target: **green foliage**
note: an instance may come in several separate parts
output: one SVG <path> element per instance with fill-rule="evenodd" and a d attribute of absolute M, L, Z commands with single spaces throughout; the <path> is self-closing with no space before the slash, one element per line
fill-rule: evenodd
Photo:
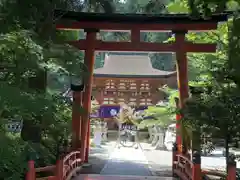
<path fill-rule="evenodd" d="M 53 164 L 58 156 L 56 151 L 58 148 L 58 144 L 62 144 L 64 139 L 68 139 L 70 135 L 71 110 L 69 106 L 63 102 L 60 102 L 59 97 L 55 98 L 45 98 L 40 95 L 26 94 L 22 94 L 18 89 L 11 87 L 6 86 L 2 85 L 0 93 L 1 97 L 1 109 L 4 109 L 4 113 L 2 113 L 1 120 L 1 124 L 3 127 L 7 124 L 9 119 L 13 118 L 12 116 L 17 114 L 25 120 L 23 121 L 34 121 L 34 125 L 35 124 L 40 127 L 41 131 L 41 142 L 33 144 L 29 142 L 24 142 L 18 134 L 7 133 L 3 130 L 1 130 L 1 134 L 0 143 L 5 144 L 0 149 L 0 156 L 5 158 L 0 163 L 1 167 L 3 167 L 0 171 L 4 172 L 2 175 L 0 172 L 0 177 L 3 176 L 3 179 L 19 179 L 23 176 L 26 171 L 26 166 L 29 159 L 29 150 L 37 154 L 38 158 L 34 158 L 36 161 L 36 166 L 43 166 L 49 164 Z M 34 136 L 38 132 L 33 132 L 29 130 L 27 131 L 34 133 L 27 136 Z M 35 119 L 36 115 L 41 115 L 41 119 Z M 9 99 L 9 93 L 13 95 Z"/>
<path fill-rule="evenodd" d="M 72 1 L 55 1 L 43 1 L 35 2 L 25 1 L 21 3 L 21 9 L 17 1 L 1 1 L 0 8 L 1 13 L 0 22 L 1 26 L 0 35 L 0 99 L 0 142 L 2 145 L 0 149 L 0 155 L 1 159 L 0 166 L 0 179 L 12 180 L 21 179 L 25 179 L 25 174 L 27 171 L 27 162 L 30 158 L 35 160 L 37 167 L 55 164 L 60 152 L 61 147 L 66 145 L 66 141 L 70 141 L 71 123 L 71 107 L 60 96 L 52 94 L 56 88 L 58 93 L 63 90 L 58 86 L 69 86 L 68 78 L 69 74 L 75 74 L 84 76 L 88 75 L 86 67 L 82 66 L 83 58 L 83 54 L 72 47 L 63 43 L 67 39 L 78 39 L 78 32 L 56 32 L 54 25 L 56 20 L 52 13 L 55 8 L 78 9 L 83 5 Z M 40 132 L 31 132 L 31 129 L 22 128 L 28 139 L 38 133 L 40 133 L 40 141 L 35 143 L 29 142 L 24 142 L 20 134 L 12 134 L 5 131 L 5 127 L 11 119 L 17 115 L 24 120 L 24 124 L 32 124 L 38 128 Z M 46 80 L 46 72 L 59 81 L 60 77 L 67 77 L 66 80 L 60 81 L 54 85 L 50 79 Z M 46 90 L 47 83 L 49 85 Z"/>
<path fill-rule="evenodd" d="M 144 120 L 140 123 L 139 127 L 143 128 L 148 127 L 152 127 L 154 125 L 158 125 L 164 128 L 166 128 L 166 127 L 174 122 L 174 114 L 170 113 L 170 110 L 166 107 L 162 106 L 164 107 L 149 106 L 144 112 L 144 117 L 143 117 Z M 146 119 L 144 119 L 145 116 Z"/>
<path fill-rule="evenodd" d="M 178 90 L 172 89 L 167 86 L 162 86 L 164 87 L 160 88 L 160 91 L 162 91 L 168 95 L 169 104 L 168 107 L 171 111 L 171 112 L 175 112 L 176 110 L 175 111 L 176 107 L 176 103 L 175 98 L 179 98 L 179 94 Z"/>
<path fill-rule="evenodd" d="M 178 91 L 172 89 L 166 86 L 165 86 L 160 89 L 160 91 L 162 91 L 168 95 L 168 104 L 158 105 L 154 106 L 150 106 L 144 111 L 143 116 L 144 121 L 141 121 L 140 126 L 142 128 L 155 125 L 158 125 L 164 128 L 165 128 L 169 125 L 175 122 L 175 115 L 177 111 L 176 107 L 175 98 L 178 97 Z"/>
<path fill-rule="evenodd" d="M 187 13 L 189 12 L 188 3 L 186 0 L 175 0 L 171 2 L 167 5 L 168 12 L 173 13 Z"/>
<path fill-rule="evenodd" d="M 22 179 L 24 178 L 22 173 L 26 170 L 27 164 L 22 162 L 26 162 L 25 156 L 26 158 L 26 152 L 24 155 L 24 149 L 25 143 L 18 137 L 11 136 L 7 136 L 1 132 L 0 135 L 0 142 L 5 146 L 0 148 L 1 161 L 0 162 L 1 167 L 0 170 L 0 178 L 3 179 L 13 180 L 16 179 Z M 9 158 L 11 157 L 12 159 L 10 160 Z M 17 146 L 16 144 L 17 142 Z"/>
<path fill-rule="evenodd" d="M 67 88 L 70 74 L 87 77 L 87 69 L 82 63 L 84 54 L 63 42 L 67 40 L 76 40 L 83 36 L 82 32 L 74 31 L 66 31 L 56 32 L 54 25 L 60 17 L 54 17 L 53 12 L 56 8 L 80 11 L 113 13 L 114 11 L 124 13 L 142 13 L 191 12 L 193 16 L 199 16 L 199 12 L 203 12 L 205 17 L 211 12 L 219 12 L 227 8 L 235 9 L 239 7 L 238 3 L 226 0 L 216 1 L 179 0 L 163 3 L 159 1 L 128 0 L 124 3 L 117 0 L 86 0 L 82 1 L 72 0 L 34 1 L 26 0 L 21 2 L 21 8 L 19 8 L 19 2 L 15 0 L 10 1 L 4 0 L 0 2 L 0 23 L 1 27 L 0 36 L 0 144 L 4 145 L 0 147 L 0 179 L 12 180 L 23 179 L 26 172 L 27 161 L 32 154 L 38 167 L 54 163 L 59 154 L 60 147 L 64 145 L 63 141 L 70 139 L 71 107 L 59 96 L 53 94 L 61 92 Z M 188 33 L 188 40 L 195 42 L 218 42 L 218 50 L 217 54 L 192 54 L 188 56 L 190 69 L 189 71 L 190 79 L 198 84 L 212 86 L 212 94 L 203 93 L 199 98 L 194 97 L 189 100 L 186 107 L 183 111 L 185 118 L 181 120 L 182 128 L 181 133 L 186 135 L 183 142 L 190 142 L 191 136 L 190 131 L 199 129 L 203 133 L 207 133 L 219 137 L 223 137 L 229 133 L 232 137 L 227 136 L 231 142 L 239 138 L 239 92 L 239 45 L 239 19 L 237 13 L 232 22 L 220 24 L 217 32 Z M 24 142 L 19 134 L 12 134 L 5 131 L 4 127 L 16 114 L 26 121 L 33 123 L 41 128 L 41 141 L 38 143 Z M 170 116 L 177 111 L 174 98 L 179 96 L 177 92 L 162 89 L 170 94 L 170 106 L 166 108 L 160 107 L 149 107 L 146 114 L 154 116 L 157 120 L 153 121 L 163 126 L 171 122 Z M 173 70 L 173 58 L 171 54 L 153 54 L 152 59 L 153 67 L 166 70 Z M 164 42 L 170 37 L 168 33 L 142 33 L 142 40 L 152 42 Z M 127 33 L 110 32 L 102 35 L 104 40 L 129 40 Z M 29 83 L 31 78 L 45 79 L 44 83 L 37 80 L 37 85 L 42 87 L 41 91 L 36 87 L 30 87 Z M 136 124 L 140 122 L 132 110 L 127 117 L 136 120 Z M 41 71 L 48 72 L 47 79 L 38 73 Z M 228 49 L 228 28 L 230 28 L 230 46 Z M 96 63 L 96 67 L 102 67 L 102 62 Z M 97 109 L 94 105 L 93 111 Z"/>
<path fill-rule="evenodd" d="M 238 13 L 235 13 L 232 20 L 231 17 L 228 22 L 220 24 L 217 32 L 210 32 L 204 35 L 200 33 L 196 35 L 190 34 L 187 38 L 194 41 L 218 42 L 218 50 L 216 54 L 210 55 L 198 56 L 194 55 L 190 57 L 190 62 L 194 57 L 195 63 L 194 68 L 198 69 L 202 72 L 200 76 L 196 74 L 195 79 L 199 84 L 203 91 L 203 94 L 192 94 L 192 97 L 186 102 L 186 106 L 183 110 L 184 118 L 185 122 L 191 124 L 192 131 L 198 131 L 202 137 L 206 136 L 214 138 L 220 138 L 225 140 L 226 144 L 226 150 L 228 153 L 228 148 L 231 144 L 239 141 L 239 97 L 240 93 L 239 88 L 239 54 L 238 56 L 239 48 L 238 44 L 239 40 L 239 26 Z M 211 13 L 204 15 L 208 15 L 214 12 L 220 12 L 227 7 L 220 7 L 222 2 L 224 1 L 212 3 L 217 7 L 209 12 L 209 10 L 206 11 L 206 7 L 195 6 L 201 11 L 205 13 Z M 203 1 L 200 3 L 208 3 Z"/>
<path fill-rule="evenodd" d="M 201 1 L 195 0 L 188 0 L 188 6 L 189 4 L 190 14 L 191 12 L 192 16 L 197 17 L 201 14 L 203 14 L 204 17 L 208 17 L 212 15 L 214 13 L 219 13 L 223 12 L 227 10 L 235 10 L 239 9 L 239 1 L 237 0 L 217 0 L 219 1 L 211 0 L 205 0 Z"/>

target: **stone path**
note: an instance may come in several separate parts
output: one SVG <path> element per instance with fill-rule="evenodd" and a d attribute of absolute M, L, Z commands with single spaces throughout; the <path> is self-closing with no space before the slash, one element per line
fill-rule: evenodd
<path fill-rule="evenodd" d="M 165 177 L 153 176 L 152 173 L 149 168 L 149 162 L 145 155 L 145 154 L 142 148 L 137 149 L 131 148 L 126 148 L 122 147 L 119 149 L 115 146 L 111 151 L 109 158 L 104 167 L 99 174 L 81 174 L 77 177 L 73 179 L 76 180 L 173 180 L 173 178 L 171 177 Z"/>
<path fill-rule="evenodd" d="M 91 147 L 89 157 L 89 163 L 92 165 L 89 167 L 83 168 L 81 172 L 81 174 L 100 174 L 101 171 L 104 167 L 110 157 L 110 156 L 114 149 L 116 144 L 116 142 L 107 142 L 107 143 L 103 145 L 100 147 Z"/>
<path fill-rule="evenodd" d="M 172 175 L 172 153 L 167 151 L 157 150 L 154 149 L 150 144 L 146 143 L 141 143 L 141 146 L 144 154 L 148 162 L 149 168 L 152 173 L 153 176 L 171 177 Z"/>
<path fill-rule="evenodd" d="M 115 149 L 111 155 L 109 160 L 108 162 L 103 169 L 100 174 L 107 175 L 128 175 L 147 176 L 152 176 L 151 172 L 148 167 L 148 162 L 142 150 L 143 149 L 125 148 L 115 148 Z"/>

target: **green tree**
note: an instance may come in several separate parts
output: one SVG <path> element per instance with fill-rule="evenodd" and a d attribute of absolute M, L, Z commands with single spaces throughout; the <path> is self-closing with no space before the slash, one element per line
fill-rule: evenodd
<path fill-rule="evenodd" d="M 85 76 L 86 68 L 82 65 L 83 59 L 83 54 L 79 51 L 68 45 L 63 43 L 66 39 L 77 39 L 80 32 L 56 32 L 54 25 L 59 17 L 54 16 L 53 11 L 58 8 L 72 10 L 83 10 L 87 2 L 71 1 L 59 1 L 61 0 L 35 2 L 29 1 L 24 1 L 20 3 L 17 1 L 4 1 L 0 3 L 1 18 L 0 19 L 1 28 L 0 39 L 1 43 L 0 48 L 0 78 L 1 82 L 0 95 L 1 100 L 0 103 L 0 143 L 4 145 L 0 149 L 1 162 L 0 163 L 0 179 L 25 179 L 27 161 L 32 157 L 36 162 L 36 166 L 43 166 L 55 163 L 59 155 L 59 151 L 62 146 L 66 146 L 66 140 L 70 140 L 71 124 L 71 107 L 60 96 L 52 94 L 53 85 L 51 81 L 47 88 L 46 71 L 56 77 L 73 73 L 80 73 Z M 21 135 L 18 133 L 12 134 L 6 131 L 5 127 L 11 119 L 17 115 L 23 119 L 23 127 Z M 95 7 L 101 11 L 106 10 L 109 14 L 113 10 L 107 5 L 110 1 L 100 1 L 91 1 L 91 8 Z M 57 87 L 61 86 L 57 83 Z M 61 84 L 66 84 L 66 81 Z"/>
<path fill-rule="evenodd" d="M 165 128 L 169 125 L 175 122 L 174 116 L 173 115 L 168 108 L 169 107 L 164 106 L 160 107 L 154 106 L 150 106 L 149 108 L 144 111 L 143 118 L 145 120 L 142 120 L 139 126 L 139 127 L 143 128 L 148 127 L 152 127 L 154 125 L 159 126 L 163 128 Z"/>
<path fill-rule="evenodd" d="M 202 88 L 203 92 L 197 97 L 193 97 L 187 101 L 186 106 L 183 110 L 184 116 L 186 121 L 191 121 L 192 128 L 200 131 L 202 135 L 206 134 L 215 138 L 221 138 L 225 140 L 226 156 L 227 156 L 226 161 L 228 160 L 229 152 L 229 145 L 236 144 L 239 140 L 239 103 L 239 76 L 237 72 L 239 68 L 238 61 L 239 56 L 237 52 L 239 51 L 238 43 L 239 41 L 239 26 L 238 13 L 236 13 L 228 23 L 221 24 L 218 33 L 212 33 L 211 37 L 217 40 L 219 47 L 217 55 L 205 56 L 204 59 L 208 61 L 205 65 L 208 70 L 206 71 L 207 77 L 205 75 L 205 81 L 208 80 L 208 83 L 205 83 L 205 87 Z M 223 5 L 223 0 L 220 4 L 216 2 L 216 9 L 214 9 L 210 12 L 203 7 L 197 10 L 207 11 L 208 15 L 215 12 L 220 12 L 226 9 L 228 6 Z M 203 81 L 204 77 L 199 79 Z M 209 63 L 210 59 L 212 63 Z M 195 8 L 200 6 L 196 6 Z"/>

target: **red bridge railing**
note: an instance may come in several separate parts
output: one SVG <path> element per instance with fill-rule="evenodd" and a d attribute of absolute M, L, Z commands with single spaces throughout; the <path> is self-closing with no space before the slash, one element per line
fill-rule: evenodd
<path fill-rule="evenodd" d="M 35 168 L 34 163 L 34 161 L 29 161 L 28 164 L 28 171 L 26 175 L 26 180 L 69 180 L 81 169 L 82 161 L 80 157 L 80 151 L 75 151 L 71 152 L 59 160 L 57 161 L 56 165 L 48 166 L 39 168 Z M 52 174 L 52 176 L 43 177 L 39 178 L 36 178 L 37 173 L 41 173 L 39 172 L 48 172 Z"/>
<path fill-rule="evenodd" d="M 181 154 L 177 154 L 177 148 L 176 144 L 173 148 L 173 163 L 172 168 L 173 176 L 181 179 L 182 180 L 196 180 L 209 179 L 205 176 L 217 176 L 229 180 L 236 180 L 236 163 L 234 157 L 229 158 L 228 167 L 228 173 L 222 171 L 218 171 L 201 169 L 201 155 L 197 152 L 193 152 L 192 159 L 188 156 Z M 56 165 L 38 168 L 35 168 L 34 161 L 28 161 L 28 171 L 26 175 L 26 180 L 69 180 L 81 169 L 82 161 L 80 157 L 80 151 L 73 151 L 68 154 L 59 160 L 57 161 Z M 36 174 L 42 172 L 48 172 L 53 174 L 47 177 L 36 178 Z"/>
<path fill-rule="evenodd" d="M 236 180 L 236 164 L 235 159 L 236 158 L 232 157 L 229 158 L 228 167 L 227 173 L 222 171 L 217 171 L 211 170 L 201 169 L 201 157 L 200 153 L 196 152 L 194 152 L 192 156 L 192 161 L 190 157 L 182 154 L 178 154 L 177 151 L 177 145 L 175 144 L 173 148 L 173 161 L 172 168 L 173 176 L 178 178 L 182 180 L 194 180 L 211 179 L 207 177 L 210 176 L 215 176 L 228 180 Z"/>
<path fill-rule="evenodd" d="M 63 171 L 63 180 L 68 180 L 68 178 L 71 178 L 75 173 L 81 169 L 82 161 L 80 157 L 80 151 L 74 151 L 70 153 L 64 157 L 63 162 L 63 169 L 62 167 Z"/>
<path fill-rule="evenodd" d="M 181 177 L 182 180 L 193 180 L 193 179 L 195 180 L 200 180 L 196 177 L 195 178 L 192 176 L 196 176 L 196 173 L 197 172 L 192 172 L 195 170 L 194 167 L 193 163 L 186 157 L 181 155 L 176 155 L 176 160 L 174 161 L 173 168 L 173 172 L 175 176 Z"/>

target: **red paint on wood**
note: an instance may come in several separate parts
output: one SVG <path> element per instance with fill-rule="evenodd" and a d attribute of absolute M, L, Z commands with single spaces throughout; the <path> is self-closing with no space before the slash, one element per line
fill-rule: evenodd
<path fill-rule="evenodd" d="M 33 164 L 35 164 L 33 160 L 29 160 L 31 161 L 28 161 L 28 171 L 26 175 L 26 180 L 35 180 L 36 178 L 35 165 Z"/>
<path fill-rule="evenodd" d="M 85 163 L 88 163 L 89 154 L 90 148 L 90 119 L 88 122 L 88 126 L 87 131 L 88 129 L 87 133 L 86 146 L 85 159 Z"/>
<path fill-rule="evenodd" d="M 193 164 L 192 169 L 192 178 L 190 179 L 195 180 L 201 180 L 202 179 L 201 164 Z"/>
<path fill-rule="evenodd" d="M 177 33 L 175 34 L 177 49 L 176 53 L 177 67 L 177 76 L 178 80 L 179 98 L 179 107 L 182 108 L 185 100 L 186 99 L 189 97 L 188 86 L 188 69 L 187 71 L 188 66 L 187 59 L 187 55 L 186 51 L 183 47 L 183 46 L 185 39 L 185 34 L 183 33 Z"/>
<path fill-rule="evenodd" d="M 83 107 L 85 111 L 85 112 L 82 116 L 82 121 L 81 138 L 82 136 L 81 145 L 81 158 L 84 162 L 85 160 L 86 150 L 88 134 L 88 126 L 89 118 L 91 107 L 91 96 L 93 79 L 94 59 L 94 50 L 96 39 L 96 32 L 87 32 L 86 40 L 86 44 L 85 45 L 87 48 L 85 52 L 85 57 L 84 62 L 88 69 L 89 74 L 85 80 L 85 90 L 83 93 Z"/>
<path fill-rule="evenodd" d="M 110 77 L 112 78 L 108 77 L 94 77 L 95 79 L 95 81 L 103 81 L 111 79 L 112 80 L 118 80 L 116 81 L 123 80 L 130 80 L 135 82 L 135 81 L 141 81 L 139 82 L 137 82 L 135 83 L 139 84 L 143 81 L 147 81 L 154 82 L 150 84 L 158 84 L 160 80 L 162 80 L 162 84 L 166 84 L 167 83 L 164 78 L 160 79 L 161 78 L 149 78 L 143 77 L 145 78 L 139 77 L 130 78 L 122 77 Z M 97 83 L 96 86 L 99 86 Z M 105 85 L 101 85 L 104 86 L 105 88 Z"/>
<path fill-rule="evenodd" d="M 64 171 L 63 173 L 64 169 L 63 171 L 64 165 L 63 164 L 63 160 L 61 159 L 62 160 L 58 160 L 56 164 L 56 179 L 59 180 L 63 180 L 63 177 L 64 173 L 63 175 Z"/>
<path fill-rule="evenodd" d="M 177 75 L 179 94 L 179 101 L 177 105 L 178 108 L 182 108 L 184 103 L 184 100 L 188 98 L 188 85 L 187 62 L 187 55 L 186 50 L 183 46 L 183 45 L 185 41 L 185 33 L 176 33 L 175 36 L 177 49 L 176 53 L 177 69 Z M 182 134 L 178 135 L 176 140 L 177 142 L 179 152 L 182 152 L 182 139 L 181 135 Z M 177 120 L 179 121 L 181 118 L 180 114 L 179 116 L 178 114 Z M 181 128 L 179 122 L 177 122 L 178 127 L 179 125 L 178 129 Z"/>
<path fill-rule="evenodd" d="M 203 52 L 206 53 L 212 53 L 216 52 L 216 48 L 218 46 L 215 44 L 211 44 L 205 43 L 207 44 L 203 43 L 199 44 L 188 42 L 184 42 L 180 45 L 182 46 L 182 50 L 186 51 L 184 52 L 194 53 L 192 52 L 199 53 Z M 176 51 L 178 49 L 177 47 Z"/>
<path fill-rule="evenodd" d="M 146 24 L 141 24 L 137 23 L 135 24 L 125 23 L 127 24 L 120 23 L 116 23 L 100 22 L 102 23 L 94 22 L 74 22 L 70 23 L 66 24 L 57 24 L 56 27 L 58 29 L 64 29 L 68 30 L 73 29 L 88 29 L 90 28 L 102 30 L 119 30 L 117 31 L 125 30 L 138 29 L 142 31 L 164 31 L 177 30 L 181 30 L 200 31 L 213 30 L 217 29 L 217 22 L 207 22 L 185 23 L 166 23 Z"/>
<path fill-rule="evenodd" d="M 104 100 L 104 89 L 101 89 L 100 93 L 100 97 L 98 101 L 100 103 L 98 104 L 103 104 Z"/>
<path fill-rule="evenodd" d="M 81 115 L 79 109 L 82 104 L 82 92 L 77 92 L 73 91 L 73 99 L 72 116 L 72 131 L 73 135 L 72 140 L 73 150 L 75 150 L 80 149 L 81 133 Z"/>
<path fill-rule="evenodd" d="M 179 122 L 181 119 L 181 115 L 180 114 L 176 114 L 176 131 L 178 132 L 180 128 L 180 123 Z M 181 146 L 182 144 L 181 134 L 177 133 L 176 138 L 176 142 L 178 146 Z"/>
<path fill-rule="evenodd" d="M 228 164 L 228 169 L 227 180 L 236 180 L 236 163 L 235 165 L 233 164 L 229 165 Z"/>
<path fill-rule="evenodd" d="M 140 42 L 140 34 L 141 34 L 139 29 L 132 29 L 131 32 L 131 42 L 135 44 L 139 44 Z"/>
<path fill-rule="evenodd" d="M 141 42 L 137 43 L 129 42 L 106 42 L 99 40 L 95 42 L 95 46 L 94 47 L 96 51 L 132 51 L 153 52 L 174 52 L 178 50 L 178 46 L 177 43 L 157 43 Z M 181 49 L 186 52 L 202 52 L 211 53 L 216 51 L 216 44 L 197 44 L 189 42 L 182 42 L 181 47 L 182 45 Z M 81 50 L 86 50 L 87 48 L 86 43 L 87 45 L 87 40 L 81 40 L 77 41 L 69 41 L 68 43 L 73 46 Z"/>

